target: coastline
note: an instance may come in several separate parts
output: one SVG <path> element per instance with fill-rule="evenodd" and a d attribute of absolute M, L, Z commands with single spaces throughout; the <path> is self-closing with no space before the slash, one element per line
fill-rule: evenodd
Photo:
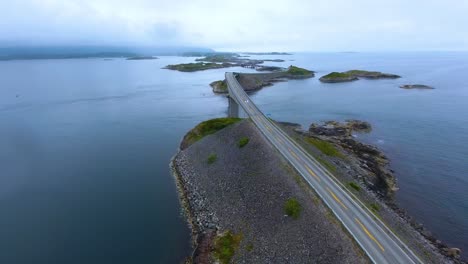
<path fill-rule="evenodd" d="M 448 258 L 451 249 L 431 235 L 429 231 L 415 221 L 391 199 L 385 197 L 380 193 L 365 186 L 362 186 L 365 191 L 360 193 L 352 193 L 358 195 L 360 200 L 366 204 L 378 204 L 377 208 L 380 208 L 374 213 L 388 225 L 392 230 L 397 231 L 397 234 L 404 234 L 403 238 L 406 242 L 411 241 L 411 248 L 417 247 L 419 254 L 425 255 L 426 259 L 430 256 L 431 261 L 427 263 L 465 263 L 461 260 L 456 258 Z M 186 217 L 192 231 L 192 239 L 193 249 L 192 257 L 202 254 L 206 254 L 206 244 L 211 245 L 214 237 L 213 233 L 204 234 L 206 240 L 206 235 L 210 241 L 206 242 L 200 235 L 200 226 L 193 220 L 199 218 L 190 206 L 190 199 L 188 193 L 189 192 L 187 182 L 184 182 L 183 178 L 175 161 L 176 157 L 180 154 L 180 150 L 171 161 L 171 167 L 178 186 L 179 195 L 181 199 Z M 279 123 L 283 126 L 298 128 L 294 124 L 288 123 Z M 341 178 L 340 181 L 345 185 L 350 178 L 345 179 Z M 205 243 L 205 249 L 199 247 Z M 289 132 L 297 133 L 297 131 L 290 130 Z"/>

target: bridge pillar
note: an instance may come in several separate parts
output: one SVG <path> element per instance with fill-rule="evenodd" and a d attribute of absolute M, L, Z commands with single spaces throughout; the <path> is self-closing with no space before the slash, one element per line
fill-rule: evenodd
<path fill-rule="evenodd" d="M 239 106 L 235 100 L 230 96 L 228 96 L 229 103 L 228 110 L 228 116 L 231 117 L 238 118 L 239 116 Z"/>

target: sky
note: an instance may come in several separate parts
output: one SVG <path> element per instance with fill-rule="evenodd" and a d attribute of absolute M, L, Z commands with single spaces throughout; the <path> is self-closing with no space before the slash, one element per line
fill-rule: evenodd
<path fill-rule="evenodd" d="M 0 45 L 116 45 L 173 46 L 195 46 L 212 48 L 221 51 L 416 51 L 439 50 L 468 50 L 468 0 L 280 0 L 238 0 L 234 1 L 206 0 L 0 0 L 0 9 L 2 13 L 0 20 Z"/>

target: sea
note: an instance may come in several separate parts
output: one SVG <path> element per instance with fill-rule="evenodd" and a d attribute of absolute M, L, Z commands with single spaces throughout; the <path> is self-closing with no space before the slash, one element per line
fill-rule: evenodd
<path fill-rule="evenodd" d="M 187 73 L 163 69 L 166 65 L 195 61 L 193 57 L 160 56 L 158 60 L 136 60 L 91 58 L 87 59 L 25 60 L 0 61 L 0 263 L 179 263 L 191 253 L 190 230 L 183 216 L 174 180 L 169 165 L 184 134 L 201 121 L 227 115 L 228 102 L 226 96 L 213 94 L 209 82 L 223 79 L 225 71 L 255 72 L 251 69 L 239 68 L 218 69 Z M 468 52 L 415 52 L 369 53 L 342 52 L 338 53 L 297 53 L 290 55 L 251 55 L 256 59 L 283 59 L 285 62 L 266 62 L 265 65 L 284 66 L 294 65 L 316 71 L 316 78 L 278 83 L 251 94 L 252 101 L 267 115 L 275 120 L 299 123 L 306 130 L 311 123 L 332 120 L 358 119 L 370 122 L 373 128 L 371 133 L 355 135 L 359 140 L 376 146 L 386 154 L 395 173 L 399 189 L 396 195 L 397 204 L 449 246 L 468 251 Z M 344 71 L 352 69 L 372 70 L 401 75 L 401 79 L 367 80 L 332 84 L 319 82 L 319 77 L 334 71 Z M 398 87 L 405 84 L 423 84 L 433 86 L 434 90 L 406 90 Z"/>

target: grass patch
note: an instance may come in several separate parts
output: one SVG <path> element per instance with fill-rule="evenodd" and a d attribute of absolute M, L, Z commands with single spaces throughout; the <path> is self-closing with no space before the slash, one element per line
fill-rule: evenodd
<path fill-rule="evenodd" d="M 202 122 L 190 131 L 187 134 L 184 138 L 184 140 L 188 146 L 201 139 L 206 136 L 214 133 L 224 128 L 241 120 L 241 118 L 217 118 Z"/>
<path fill-rule="evenodd" d="M 353 182 L 349 182 L 348 185 L 350 187 L 354 190 L 359 192 L 361 189 L 361 188 L 357 183 Z"/>
<path fill-rule="evenodd" d="M 292 75 L 302 76 L 304 75 L 308 75 L 312 73 L 314 73 L 313 72 L 306 69 L 294 66 L 291 65 L 286 72 Z"/>
<path fill-rule="evenodd" d="M 331 172 L 334 173 L 336 173 L 337 169 L 333 164 L 322 158 L 317 156 L 314 156 L 315 160 L 316 158 L 321 164 L 322 165 Z"/>
<path fill-rule="evenodd" d="M 254 248 L 253 243 L 248 243 L 246 246 L 246 250 L 249 252 L 251 252 L 253 249 Z"/>
<path fill-rule="evenodd" d="M 308 137 L 304 139 L 309 143 L 316 147 L 318 149 L 324 154 L 328 156 L 335 157 L 344 158 L 344 155 L 336 149 L 336 147 L 332 144 L 326 141 L 320 139 Z"/>
<path fill-rule="evenodd" d="M 249 138 L 247 137 L 243 137 L 239 140 L 238 144 L 239 148 L 241 148 L 248 144 L 249 142 Z"/>
<path fill-rule="evenodd" d="M 228 264 L 234 255 L 239 245 L 242 238 L 242 234 L 234 234 L 230 231 L 226 231 L 226 232 L 220 235 L 215 239 L 214 246 L 214 253 L 213 253 L 215 257 L 220 263 L 224 264 Z"/>
<path fill-rule="evenodd" d="M 213 153 L 209 155 L 207 159 L 207 163 L 210 164 L 214 163 L 217 159 L 217 155 L 214 153 Z"/>
<path fill-rule="evenodd" d="M 321 78 L 328 79 L 344 78 L 348 78 L 353 76 L 353 75 L 346 73 L 337 72 L 333 72 L 331 73 L 326 75 Z"/>
<path fill-rule="evenodd" d="M 352 75 L 352 76 L 369 75 L 380 75 L 381 73 L 382 72 L 373 71 L 357 70 L 351 70 L 346 72 L 345 73 L 345 74 Z"/>
<path fill-rule="evenodd" d="M 295 198 L 291 198 L 287 200 L 284 206 L 284 211 L 286 214 L 294 219 L 297 219 L 299 216 L 302 210 L 302 208 L 299 202 Z"/>
<path fill-rule="evenodd" d="M 374 213 L 378 213 L 380 211 L 380 207 L 379 205 L 375 203 L 371 203 L 369 206 L 372 212 L 373 211 Z"/>

